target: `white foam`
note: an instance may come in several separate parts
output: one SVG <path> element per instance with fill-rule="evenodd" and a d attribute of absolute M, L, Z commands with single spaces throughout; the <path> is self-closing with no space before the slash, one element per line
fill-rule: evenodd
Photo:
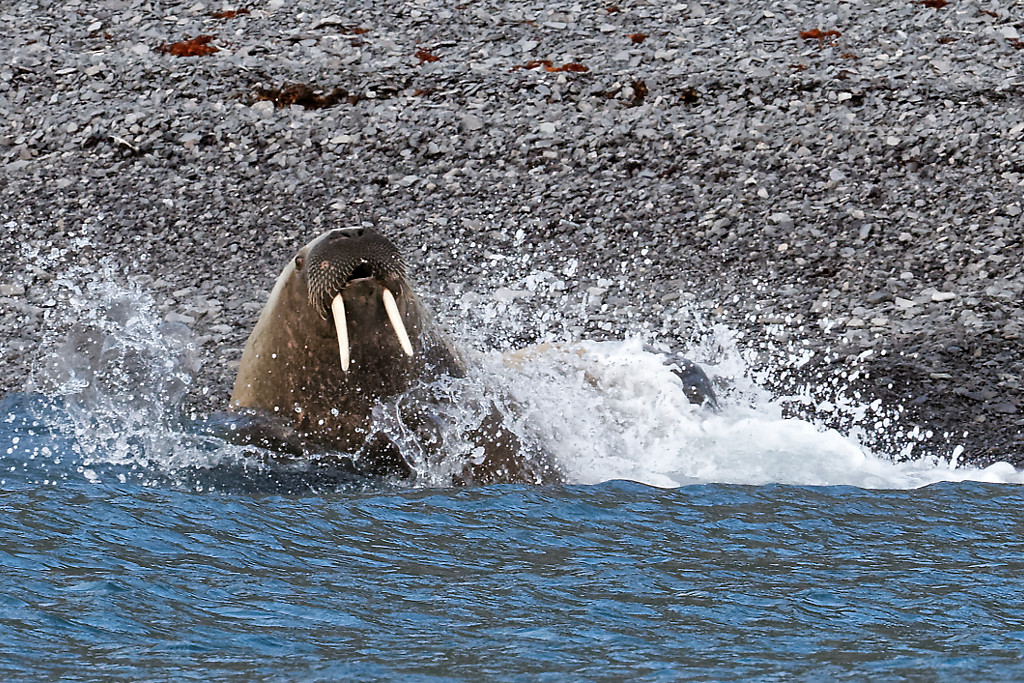
<path fill-rule="evenodd" d="M 526 412 L 518 422 L 554 451 L 573 483 L 591 484 L 614 479 L 629 479 L 660 487 L 674 487 L 698 483 L 830 485 L 901 489 L 914 488 L 941 481 L 976 480 L 990 482 L 1024 483 L 1024 474 L 1003 462 L 984 469 L 955 467 L 949 459 L 930 457 L 899 463 L 875 453 L 854 438 L 803 420 L 782 417 L 782 404 L 750 384 L 723 397 L 719 414 L 690 404 L 683 393 L 681 382 L 662 362 L 661 356 L 644 351 L 638 339 L 621 342 L 589 342 L 536 355 L 516 370 L 502 370 L 496 355 L 489 358 L 490 371 L 504 374 L 516 400 Z"/>
<path fill-rule="evenodd" d="M 783 405 L 745 377 L 746 367 L 729 330 L 714 329 L 709 344 L 725 349 L 710 374 L 732 378 L 719 413 L 689 404 L 679 379 L 636 339 L 619 342 L 585 342 L 528 355 L 518 367 L 509 367 L 499 352 L 482 355 L 480 371 L 468 379 L 478 412 L 446 416 L 458 427 L 453 432 L 469 432 L 487 411 L 487 393 L 500 386 L 510 429 L 557 457 L 571 483 L 590 484 L 626 478 L 662 488 L 702 483 L 829 485 L 906 489 L 943 481 L 1024 482 L 1024 474 L 1003 462 L 984 469 L 954 466 L 961 449 L 955 449 L 946 457 L 926 457 L 898 463 L 858 442 L 857 434 L 890 423 L 867 416 L 878 407 L 853 404 L 842 408 L 862 420 L 848 436 L 806 421 L 783 417 Z M 171 469 L 214 464 L 224 458 L 241 458 L 242 450 L 222 442 L 183 433 L 176 423 L 197 365 L 190 332 L 182 326 L 164 324 L 150 295 L 138 287 L 121 285 L 110 266 L 87 272 L 68 267 L 58 283 L 57 327 L 74 324 L 67 338 L 49 340 L 55 352 L 36 372 L 29 388 L 64 397 L 82 466 L 107 463 Z M 894 432 L 893 438 L 907 442 L 893 452 L 910 452 L 914 433 Z M 439 476 L 420 479 L 426 485 L 442 485 L 449 473 L 445 469 Z M 457 444 L 455 439 L 448 444 L 471 453 L 473 444 Z"/>

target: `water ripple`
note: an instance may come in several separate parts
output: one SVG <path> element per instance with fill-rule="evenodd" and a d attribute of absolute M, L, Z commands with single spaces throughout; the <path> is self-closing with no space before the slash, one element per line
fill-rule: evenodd
<path fill-rule="evenodd" d="M 7 476 L 0 488 L 0 671 L 4 679 L 121 680 L 536 680 L 791 680 L 1016 679 L 1022 677 L 1024 540 L 1023 492 L 1014 485 L 950 482 L 904 491 L 872 491 L 851 487 L 700 485 L 665 490 L 619 480 L 588 486 L 455 489 L 346 488 L 285 494 L 232 486 L 200 491 L 128 465 L 113 465 L 92 479 L 80 469 L 73 450 L 25 424 L 17 452 L 0 459 Z"/>

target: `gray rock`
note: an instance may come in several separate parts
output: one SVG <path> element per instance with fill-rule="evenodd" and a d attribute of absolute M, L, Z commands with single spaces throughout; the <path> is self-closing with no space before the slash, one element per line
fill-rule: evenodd
<path fill-rule="evenodd" d="M 4 13 L 5 42 L 0 46 L 0 272 L 26 289 L 0 289 L 0 338 L 24 345 L 17 358 L 0 364 L 0 391 L 16 391 L 43 345 L 44 319 L 62 306 L 56 292 L 72 264 L 94 266 L 101 257 L 114 262 L 115 279 L 152 278 L 144 287 L 167 315 L 192 319 L 206 359 L 241 346 L 277 274 L 296 246 L 329 225 L 379 224 L 400 242 L 438 316 L 499 346 L 573 334 L 601 338 L 632 333 L 685 347 L 718 322 L 736 331 L 755 369 L 784 369 L 807 348 L 824 357 L 843 345 L 851 349 L 816 375 L 808 366 L 790 370 L 814 396 L 827 397 L 843 364 L 893 379 L 889 386 L 861 378 L 852 388 L 938 433 L 961 434 L 977 416 L 987 429 L 964 443 L 968 460 L 1023 453 L 1020 415 L 995 409 L 1024 399 L 1004 378 L 1024 373 L 1019 302 L 1024 294 L 1021 208 L 1024 118 L 1011 104 L 1020 86 L 1020 52 L 1012 48 L 1008 10 L 993 6 L 999 20 L 973 11 L 925 11 L 914 3 L 890 4 L 859 14 L 849 8 L 753 3 L 635 5 L 618 14 L 568 7 L 548 11 L 522 2 L 460 11 L 356 3 L 343 11 L 321 0 L 273 2 L 226 28 L 213 56 L 177 58 L 155 48 L 208 29 L 204 6 L 100 8 L 84 19 L 60 4 Z M 289 83 L 306 83 L 324 95 L 339 87 L 348 94 L 329 108 L 277 107 L 256 92 Z M 966 397 L 935 390 L 930 372 L 998 392 L 981 413 L 964 410 Z M 792 17 L 844 33 L 836 47 L 799 40 Z M 941 355 L 951 367 L 933 368 L 922 354 L 931 339 L 961 339 L 963 353 Z M 586 72 L 512 68 L 534 59 L 585 66 Z M 210 382 L 223 389 L 231 383 L 229 363 L 209 363 Z M 679 323 L 677 306 L 684 299 L 707 324 Z M 640 29 L 651 37 L 635 46 L 624 37 Z M 418 48 L 441 58 L 418 65 Z M 938 436 L 929 447 L 940 455 L 947 446 Z M 117 25 L 117 41 L 97 39 Z"/>

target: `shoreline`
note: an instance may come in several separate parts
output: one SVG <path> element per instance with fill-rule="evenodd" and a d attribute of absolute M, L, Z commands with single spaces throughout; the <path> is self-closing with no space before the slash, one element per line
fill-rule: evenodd
<path fill-rule="evenodd" d="M 19 5 L 0 13 L 12 30 L 0 45 L 0 221 L 11 226 L 0 243 L 0 394 L 19 391 L 41 348 L 59 270 L 28 255 L 65 247 L 64 264 L 89 264 L 108 256 L 152 292 L 166 320 L 186 323 L 197 337 L 209 397 L 194 397 L 201 408 L 226 400 L 242 345 L 279 270 L 293 250 L 326 227 L 376 223 L 404 248 L 433 309 L 447 324 L 487 330 L 479 342 L 499 349 L 566 337 L 601 339 L 635 334 L 681 350 L 693 347 L 716 323 L 738 332 L 752 371 L 779 394 L 807 390 L 822 403 L 843 394 L 903 412 L 900 423 L 934 433 L 919 449 L 944 454 L 960 443 L 973 465 L 999 460 L 1024 465 L 1024 83 L 1012 16 L 967 5 L 933 9 L 908 3 L 861 16 L 843 4 L 633 6 L 544 13 L 518 3 L 496 12 L 423 4 L 396 9 L 366 4 L 339 18 L 323 2 L 269 3 L 228 19 L 199 4 L 160 15 L 125 6 L 54 5 L 42 17 Z M 311 84 L 322 99 L 344 89 L 327 108 L 279 107 L 259 95 L 290 83 Z M 216 54 L 184 58 L 158 52 L 160 46 L 202 34 L 215 35 Z M 811 27 L 840 33 L 818 40 L 799 37 Z M 485 308 L 504 317 L 485 322 Z"/>

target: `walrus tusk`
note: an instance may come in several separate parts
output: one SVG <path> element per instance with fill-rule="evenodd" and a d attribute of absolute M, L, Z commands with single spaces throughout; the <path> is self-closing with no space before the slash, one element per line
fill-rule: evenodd
<path fill-rule="evenodd" d="M 413 356 L 413 349 L 393 294 L 389 289 L 384 288 L 382 295 L 383 302 L 390 321 L 398 338 L 404 352 L 408 356 Z"/>
<path fill-rule="evenodd" d="M 337 294 L 332 301 L 331 307 L 334 317 L 335 325 L 339 342 L 340 356 L 342 370 L 347 372 L 350 362 L 350 357 L 347 327 L 344 304 L 342 294 Z"/>

